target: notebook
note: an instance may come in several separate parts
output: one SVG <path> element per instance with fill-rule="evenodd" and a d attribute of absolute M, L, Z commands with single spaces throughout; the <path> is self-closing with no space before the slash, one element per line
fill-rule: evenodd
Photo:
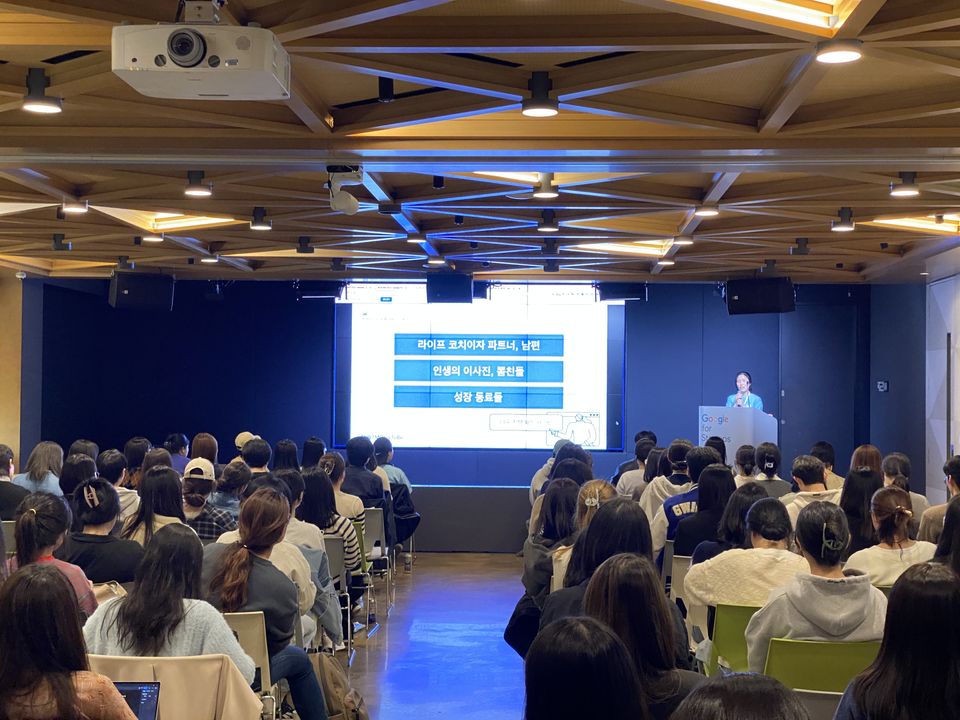
<path fill-rule="evenodd" d="M 116 687 L 136 716 L 138 720 L 158 720 L 158 706 L 160 687 L 160 682 L 114 682 Z"/>

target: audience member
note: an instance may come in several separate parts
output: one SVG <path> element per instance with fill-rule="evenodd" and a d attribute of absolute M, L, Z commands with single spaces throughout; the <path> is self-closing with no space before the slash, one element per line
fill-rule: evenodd
<path fill-rule="evenodd" d="M 949 501 L 943 525 L 943 529 L 940 534 L 934 560 L 949 565 L 960 576 L 960 501 L 953 500 Z"/>
<path fill-rule="evenodd" d="M 27 489 L 13 483 L 11 479 L 15 476 L 14 453 L 9 446 L 0 444 L 0 520 L 13 520 L 19 503 L 30 493 Z"/>
<path fill-rule="evenodd" d="M 867 468 L 879 474 L 882 473 L 882 457 L 879 449 L 870 444 L 865 444 L 857 447 L 852 454 L 850 464 L 850 470 L 854 470 Z"/>
<path fill-rule="evenodd" d="M 788 585 L 772 591 L 765 605 L 751 618 L 745 633 L 750 671 L 759 673 L 764 671 L 770 638 L 807 640 L 859 642 L 879 640 L 882 636 L 887 602 L 882 592 L 871 585 L 868 575 L 843 570 L 842 560 L 850 540 L 846 517 L 840 507 L 824 501 L 813 501 L 800 511 L 796 525 L 796 542 L 803 556 L 809 564 L 810 574 L 797 575 Z"/>
<path fill-rule="evenodd" d="M 725 675 L 716 675 L 698 686 L 680 705 L 670 720 L 810 720 L 810 716 L 797 695 L 774 678 L 755 674 L 736 673 Z"/>
<path fill-rule="evenodd" d="M 196 458 L 189 461 L 185 467 L 182 483 L 184 522 L 193 529 L 201 540 L 215 540 L 224 533 L 236 528 L 236 519 L 227 511 L 210 504 L 209 498 L 216 486 L 214 465 L 206 458 Z"/>
<path fill-rule="evenodd" d="M 171 454 L 164 448 L 151 448 L 144 456 L 141 466 L 141 481 L 150 470 L 155 467 L 166 467 L 173 468 Z M 176 473 L 179 479 L 180 474 Z"/>
<path fill-rule="evenodd" d="M 90 671 L 75 594 L 61 573 L 50 567 L 35 564 L 27 566 L 12 574 L 0 589 L 0 689 L 0 717 L 22 720 L 89 718 L 93 720 L 138 720 L 109 678 Z"/>
<path fill-rule="evenodd" d="M 233 460 L 242 460 L 242 450 L 245 444 L 251 440 L 256 439 L 261 439 L 260 436 L 248 431 L 242 431 L 235 436 L 234 444 L 236 449 L 237 455 Z"/>
<path fill-rule="evenodd" d="M 670 476 L 660 475 L 653 479 L 644 491 L 639 502 L 647 517 L 648 521 L 652 523 L 665 500 L 670 497 L 686 492 L 692 488 L 687 469 L 686 456 L 693 446 L 690 441 L 683 439 L 675 439 L 667 449 L 665 456 L 669 462 Z"/>
<path fill-rule="evenodd" d="M 637 470 L 643 471 L 644 467 L 645 458 L 640 458 L 636 453 L 636 447 L 641 440 L 645 441 L 651 447 L 655 447 L 657 443 L 657 438 L 656 434 L 648 430 L 641 430 L 635 434 L 633 440 L 635 452 L 634 456 L 620 463 L 609 481 L 614 485 L 619 488 L 619 484 L 624 474 Z"/>
<path fill-rule="evenodd" d="M 677 706 L 704 678 L 699 674 L 677 667 L 673 644 L 668 640 L 674 629 L 673 616 L 655 566 L 645 557 L 639 555 L 621 554 L 612 557 L 602 563 L 589 582 L 584 599 L 584 613 L 609 626 L 624 643 L 632 658 L 639 677 L 644 698 L 654 720 L 667 720 Z"/>
<path fill-rule="evenodd" d="M 140 481 L 143 473 L 142 468 L 143 461 L 148 451 L 152 449 L 152 443 L 145 437 L 137 436 L 128 440 L 124 446 L 123 453 L 127 462 L 127 483 L 130 487 L 135 489 L 139 488 Z"/>
<path fill-rule="evenodd" d="M 704 541 L 697 545 L 692 553 L 691 564 L 703 562 L 733 548 L 747 549 L 751 547 L 749 532 L 746 522 L 746 516 L 751 506 L 760 499 L 769 497 L 764 489 L 752 481 L 736 489 L 730 496 L 725 506 L 716 529 L 716 539 Z"/>
<path fill-rule="evenodd" d="M 948 503 L 933 506 L 923 513 L 919 526 L 918 539 L 930 542 L 937 542 L 943 529 L 945 515 L 949 501 L 960 494 L 960 454 L 948 459 L 943 466 L 942 471 L 945 477 Z"/>
<path fill-rule="evenodd" d="M 669 465 L 666 452 L 666 448 L 660 447 L 654 447 L 650 451 L 646 459 L 643 475 L 643 487 L 637 495 L 629 495 L 634 501 L 639 501 L 647 487 L 651 484 L 656 477 L 669 475 L 670 474 Z M 661 465 L 665 468 L 661 472 Z"/>
<path fill-rule="evenodd" d="M 901 575 L 890 592 L 884 634 L 879 653 L 873 663 L 849 684 L 836 711 L 835 720 L 901 720 L 905 718 L 928 720 L 954 720 L 960 701 L 960 625 L 957 609 L 960 605 L 960 582 L 952 569 L 936 563 L 923 563 L 912 566 Z"/>
<path fill-rule="evenodd" d="M 302 469 L 312 468 L 318 465 L 321 458 L 326 452 L 326 444 L 320 437 L 310 436 L 303 442 Z"/>
<path fill-rule="evenodd" d="M 383 469 L 387 475 L 391 485 L 400 484 L 404 485 L 409 492 L 413 492 L 412 484 L 404 471 L 393 463 L 395 453 L 391 441 L 385 437 L 380 437 L 374 443 L 376 459 L 379 467 Z"/>
<path fill-rule="evenodd" d="M 644 701 L 636 670 L 627 648 L 611 629 L 599 621 L 589 618 L 576 617 L 559 620 L 543 630 L 530 647 L 525 664 L 525 698 L 524 720 L 582 720 L 586 718 L 602 718 L 606 720 L 647 720 L 650 716 Z"/>
<path fill-rule="evenodd" d="M 712 448 L 717 452 L 721 459 L 721 464 L 727 465 L 727 450 L 725 441 L 720 436 L 709 436 L 704 443 L 704 447 Z"/>
<path fill-rule="evenodd" d="M 691 556 L 696 548 L 703 542 L 717 539 L 717 532 L 727 505 L 736 488 L 732 472 L 726 465 L 719 463 L 709 465 L 700 472 L 698 483 L 698 494 L 695 503 L 696 509 L 694 513 L 686 515 L 677 522 L 674 540 L 674 555 Z M 663 505 L 668 506 L 669 501 Z"/>
<path fill-rule="evenodd" d="M 243 461 L 250 469 L 253 477 L 260 475 L 267 474 L 269 470 L 268 466 L 272 456 L 272 451 L 268 442 L 259 437 L 254 437 L 244 444 L 241 450 L 241 457 Z"/>
<path fill-rule="evenodd" d="M 548 480 L 557 477 L 567 477 L 576 481 L 581 485 L 585 482 L 594 478 L 593 471 L 593 456 L 579 445 L 570 442 L 561 446 L 557 452 L 555 461 L 551 468 Z M 583 465 L 560 465 L 570 460 L 577 461 Z M 577 474 L 569 469 L 573 467 L 581 468 Z M 563 475 L 558 473 L 566 467 Z M 541 490 L 541 495 L 546 489 L 545 485 Z M 585 465 L 586 471 L 582 470 Z"/>
<path fill-rule="evenodd" d="M 70 445 L 68 450 L 65 454 L 66 458 L 74 454 L 82 454 L 92 458 L 96 458 L 100 452 L 98 444 L 90 440 L 84 439 L 77 439 Z"/>
<path fill-rule="evenodd" d="M 239 515 L 240 495 L 253 476 L 249 468 L 242 460 L 236 460 L 224 466 L 216 488 L 208 500 L 208 504 L 230 514 L 235 521 Z"/>
<path fill-rule="evenodd" d="M 771 498 L 781 498 L 792 492 L 791 484 L 781 479 L 777 473 L 781 463 L 781 455 L 780 450 L 774 443 L 764 442 L 757 446 L 755 454 L 755 465 L 758 471 L 752 481 L 761 486 Z"/>
<path fill-rule="evenodd" d="M 201 570 L 204 548 L 194 532 L 181 525 L 170 525 L 159 530 L 148 545 L 128 596 L 107 601 L 86 622 L 83 631 L 89 653 L 111 656 L 180 657 L 213 654 L 224 654 L 231 658 L 249 684 L 254 682 L 255 662 L 244 652 L 220 612 L 202 599 Z"/>
<path fill-rule="evenodd" d="M 839 505 L 846 515 L 851 534 L 851 542 L 846 556 L 877 544 L 878 540 L 870 511 L 872 499 L 877 490 L 883 488 L 883 480 L 881 475 L 867 468 L 850 470 L 844 481 Z"/>
<path fill-rule="evenodd" d="M 845 482 L 844 478 L 835 473 L 834 468 L 836 461 L 836 456 L 834 446 L 826 441 L 817 441 L 812 447 L 809 454 L 818 459 L 823 463 L 827 471 L 826 480 L 826 485 L 827 489 L 832 490 L 843 489 Z"/>
<path fill-rule="evenodd" d="M 342 491 L 345 478 L 345 464 L 341 454 L 334 452 L 324 454 L 318 466 L 328 475 L 333 486 L 337 511 L 340 515 L 352 521 L 354 520 L 364 523 L 364 506 L 362 500 L 356 496 Z"/>
<path fill-rule="evenodd" d="M 647 437 L 641 437 L 636 443 L 634 449 L 637 467 L 623 471 L 619 476 L 615 486 L 619 494 L 638 500 L 647 486 L 645 479 L 646 473 L 646 464 L 651 452 L 655 447 L 654 441 Z"/>
<path fill-rule="evenodd" d="M 748 483 L 755 483 L 756 467 L 756 461 L 755 457 L 756 449 L 753 445 L 742 445 L 736 450 L 734 468 L 736 472 L 734 479 L 737 487 L 738 488 Z"/>
<path fill-rule="evenodd" d="M 580 488 L 577 498 L 575 526 L 578 532 L 582 532 L 590 523 L 601 505 L 617 496 L 617 490 L 608 480 L 596 479 L 583 484 Z"/>
<path fill-rule="evenodd" d="M 297 508 L 299 519 L 317 527 L 326 535 L 336 535 L 342 538 L 344 546 L 344 556 L 346 569 L 351 573 L 361 569 L 361 558 L 358 539 L 352 522 L 338 512 L 333 485 L 327 473 L 318 465 L 306 468 L 303 474 L 303 481 L 305 486 L 303 502 Z"/>
<path fill-rule="evenodd" d="M 54 557 L 79 567 L 92 583 L 105 583 L 113 581 L 121 584 L 132 582 L 143 555 L 143 548 L 135 541 L 122 539 L 112 534 L 117 524 L 120 513 L 120 499 L 113 485 L 102 478 L 87 480 L 76 488 L 73 497 L 73 506 L 75 525 L 80 531 L 71 533 L 54 553 Z"/>
<path fill-rule="evenodd" d="M 215 437 L 211 433 L 202 432 L 195 435 L 190 446 L 190 455 L 191 459 L 204 458 L 213 464 L 216 477 L 219 481 L 221 475 L 223 466 L 219 464 L 218 455 L 218 443 Z"/>
<path fill-rule="evenodd" d="M 291 514 L 284 540 L 295 545 L 318 549 L 324 549 L 323 535 L 320 526 L 297 518 L 297 512 L 303 501 L 305 493 L 305 481 L 300 471 L 296 469 L 285 469 L 274 472 L 274 477 L 287 485 L 291 494 Z"/>
<path fill-rule="evenodd" d="M 141 500 L 137 513 L 125 522 L 121 531 L 121 536 L 135 541 L 145 548 L 155 532 L 165 525 L 185 522 L 181 481 L 176 471 L 164 464 L 146 470 L 139 485 Z"/>
<path fill-rule="evenodd" d="M 826 468 L 820 460 L 810 455 L 801 455 L 794 460 L 791 472 L 793 480 L 799 489 L 793 496 L 786 506 L 791 522 L 795 526 L 798 515 L 805 506 L 813 502 L 823 501 L 839 506 L 841 490 L 828 490 L 826 486 Z"/>
<path fill-rule="evenodd" d="M 346 449 L 347 453 L 345 475 L 342 485 L 343 492 L 359 497 L 367 505 L 382 500 L 384 496 L 383 481 L 366 467 L 374 460 L 374 445 L 366 436 L 353 437 L 347 442 Z"/>
<path fill-rule="evenodd" d="M 58 444 L 48 441 L 41 441 L 34 448 L 29 455 L 23 472 L 14 476 L 11 481 L 16 485 L 22 487 L 31 493 L 38 492 L 44 492 L 59 496 L 63 494 L 59 484 L 59 476 L 62 470 L 63 460 L 63 450 Z"/>
<path fill-rule="evenodd" d="M 165 438 L 164 447 L 171 456 L 171 466 L 181 475 L 183 475 L 189 460 L 188 456 L 190 444 L 186 435 L 182 433 L 171 433 Z"/>
<path fill-rule="evenodd" d="M 896 485 L 909 493 L 915 522 L 919 527 L 919 521 L 923 514 L 930 506 L 929 502 L 925 496 L 910 489 L 910 481 L 912 469 L 909 457 L 903 453 L 895 452 L 884 457 L 881 465 L 883 477 L 884 486 Z"/>
<path fill-rule="evenodd" d="M 84 454 L 69 454 L 64 461 L 59 478 L 59 483 L 63 496 L 68 498 L 73 496 L 75 488 L 83 483 L 98 476 L 96 463 L 93 458 Z"/>
<path fill-rule="evenodd" d="M 655 515 L 651 528 L 653 543 L 654 557 L 658 557 L 667 540 L 675 539 L 678 524 L 682 519 L 690 517 L 697 511 L 698 505 L 700 475 L 707 466 L 720 463 L 720 457 L 715 449 L 704 447 L 694 447 L 687 453 L 686 460 L 689 488 L 685 491 L 667 498 Z M 735 488 L 731 474 L 730 483 L 723 497 L 723 504 Z M 689 549 L 692 554 L 695 545 Z"/>
<path fill-rule="evenodd" d="M 80 567 L 55 558 L 53 553 L 62 545 L 71 523 L 69 510 L 63 498 L 49 493 L 37 492 L 27 496 L 18 508 L 14 534 L 16 545 L 16 554 L 8 562 L 8 569 L 12 572 L 33 563 L 49 565 L 57 569 L 69 582 L 74 592 L 80 611 L 87 617 L 96 609 L 97 604 L 90 581 Z M 9 647 L 0 645 L 6 651 Z"/>
<path fill-rule="evenodd" d="M 109 449 L 102 452 L 97 458 L 97 468 L 99 476 L 113 485 L 118 495 L 120 506 L 119 518 L 121 522 L 136 514 L 140 503 L 140 497 L 136 490 L 126 486 L 128 478 L 128 468 L 126 456 L 117 449 Z"/>
<path fill-rule="evenodd" d="M 807 573 L 810 567 L 802 557 L 790 551 L 791 522 L 786 508 L 779 499 L 765 498 L 753 503 L 747 514 L 747 525 L 750 532 L 751 549 L 732 548 L 707 561 L 691 566 L 684 583 L 685 598 L 688 605 L 715 606 L 721 604 L 729 604 L 761 607 L 771 591 L 787 584 L 799 573 Z"/>
<path fill-rule="evenodd" d="M 390 480 L 385 470 L 380 466 L 375 453 L 374 453 L 373 457 L 368 461 L 367 468 L 369 470 L 381 480 L 381 485 L 385 493 L 390 492 Z"/>
<path fill-rule="evenodd" d="M 273 471 L 286 470 L 300 470 L 299 450 L 296 443 L 290 439 L 282 439 L 277 442 L 273 449 Z"/>
<path fill-rule="evenodd" d="M 571 480 L 564 478 L 555 478 L 550 484 L 544 497 L 539 526 L 532 529 L 532 533 L 526 540 L 523 547 L 524 570 L 522 576 L 522 582 L 527 593 L 537 606 L 542 608 L 545 599 L 550 590 L 554 569 L 553 562 L 553 552 L 558 547 L 571 545 L 576 531 L 575 515 L 580 488 Z"/>
<path fill-rule="evenodd" d="M 869 574 L 872 584 L 883 587 L 891 586 L 906 568 L 914 564 L 931 560 L 935 554 L 936 546 L 928 542 L 911 540 L 909 530 L 910 521 L 913 517 L 909 493 L 897 486 L 888 486 L 877 491 L 871 501 L 871 518 L 879 540 L 878 544 L 850 555 L 845 567 Z"/>
<path fill-rule="evenodd" d="M 305 720 L 325 719 L 327 715 L 322 691 L 311 663 L 303 649 L 292 644 L 295 623 L 299 621 L 297 586 L 271 562 L 272 550 L 283 541 L 290 515 L 289 500 L 277 489 L 263 487 L 254 492 L 241 506 L 237 540 L 228 544 L 215 543 L 206 547 L 203 554 L 202 586 L 207 592 L 209 602 L 222 612 L 263 612 L 265 624 L 271 677 L 275 682 L 286 679 L 298 715 Z"/>

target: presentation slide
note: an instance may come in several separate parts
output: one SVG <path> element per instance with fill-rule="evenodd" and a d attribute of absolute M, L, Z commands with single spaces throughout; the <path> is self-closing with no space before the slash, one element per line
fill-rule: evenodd
<path fill-rule="evenodd" d="M 506 284 L 492 287 L 489 299 L 477 299 L 471 304 L 427 304 L 424 284 L 357 284 L 349 285 L 342 302 L 349 306 L 349 395 L 341 392 L 343 353 L 337 352 L 338 405 L 349 401 L 349 435 L 386 436 L 398 447 L 533 449 L 550 448 L 562 437 L 596 451 L 610 447 L 609 424 L 615 420 L 618 439 L 622 397 L 610 391 L 608 359 L 612 305 L 597 302 L 594 287 L 582 285 L 540 285 Z M 616 372 L 622 373 L 622 330 L 614 354 L 619 353 Z M 339 407 L 335 424 L 342 428 L 345 408 Z M 613 322 L 622 323 L 622 304 Z M 348 339 L 338 328 L 338 344 Z M 345 309 L 338 307 L 338 326 Z"/>

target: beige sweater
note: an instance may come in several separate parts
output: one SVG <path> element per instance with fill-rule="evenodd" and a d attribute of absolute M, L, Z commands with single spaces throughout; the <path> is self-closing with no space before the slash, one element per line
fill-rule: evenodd
<path fill-rule="evenodd" d="M 809 574 L 809 567 L 803 557 L 787 550 L 762 548 L 758 549 L 730 549 L 709 560 L 692 566 L 686 576 L 684 583 L 685 598 L 698 605 L 715 606 L 719 604 L 738 605 L 761 607 L 765 604 L 771 591 L 786 585 L 799 573 Z"/>

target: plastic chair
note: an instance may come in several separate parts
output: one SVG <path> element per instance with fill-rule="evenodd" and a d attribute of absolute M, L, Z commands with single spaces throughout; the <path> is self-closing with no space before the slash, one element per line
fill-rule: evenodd
<path fill-rule="evenodd" d="M 367 638 L 371 637 L 380 627 L 376 619 L 376 598 L 370 573 L 371 566 L 366 551 L 364 524 L 354 519 L 353 523 L 356 533 L 360 552 L 361 564 L 360 569 L 351 573 L 354 578 L 360 578 L 363 584 L 364 602 L 367 615 L 365 624 Z"/>
<path fill-rule="evenodd" d="M 795 691 L 810 716 L 810 720 L 833 720 L 837 708 L 842 697 L 842 693 L 825 692 L 800 689 Z"/>
<path fill-rule="evenodd" d="M 260 697 L 263 704 L 264 717 L 276 717 L 279 706 L 279 689 L 272 681 L 270 672 L 269 653 L 266 639 L 264 615 L 262 611 L 249 612 L 224 613 L 223 616 L 245 653 L 253 660 L 260 675 Z M 299 622 L 299 616 L 295 621 Z"/>
<path fill-rule="evenodd" d="M 661 581 L 665 592 L 669 593 L 671 589 L 670 574 L 672 570 L 673 552 L 674 541 L 667 539 L 663 550 L 662 563 L 660 571 Z"/>
<path fill-rule="evenodd" d="M 371 564 L 372 573 L 380 577 L 385 577 L 387 585 L 387 606 L 386 613 L 388 617 L 392 610 L 395 598 L 394 575 L 395 566 L 393 548 L 388 547 L 386 538 L 385 521 L 384 511 L 380 508 L 365 508 L 365 517 L 364 544 L 367 549 L 367 556 Z M 379 543 L 379 552 L 375 549 Z"/>
<path fill-rule="evenodd" d="M 789 688 L 842 693 L 853 678 L 869 666 L 877 657 L 881 641 L 859 642 L 835 642 L 813 641 L 773 638 L 770 642 L 764 673 L 779 680 Z"/>
<path fill-rule="evenodd" d="M 10 520 L 4 520 L 2 523 L 2 529 L 7 558 L 13 556 L 16 552 L 15 526 L 16 521 Z"/>
<path fill-rule="evenodd" d="M 347 588 L 349 584 L 349 578 L 346 571 L 344 541 L 341 536 L 333 534 L 324 535 L 324 544 L 328 559 L 329 566 L 332 579 L 339 588 L 338 595 L 342 609 L 345 614 L 346 626 L 349 630 L 352 624 L 350 596 Z M 353 640 L 351 632 L 345 632 L 345 638 L 348 669 L 352 663 L 353 657 Z"/>
<path fill-rule="evenodd" d="M 692 556 L 673 555 L 671 566 L 670 599 L 675 602 L 684 600 L 683 590 L 685 577 L 690 568 Z"/>
<path fill-rule="evenodd" d="M 751 618 L 761 608 L 752 606 L 718 605 L 715 612 L 712 649 L 710 661 L 707 666 L 707 675 L 715 674 L 721 666 L 734 672 L 747 672 L 749 668 L 747 657 L 747 647 L 745 637 L 745 630 Z"/>

